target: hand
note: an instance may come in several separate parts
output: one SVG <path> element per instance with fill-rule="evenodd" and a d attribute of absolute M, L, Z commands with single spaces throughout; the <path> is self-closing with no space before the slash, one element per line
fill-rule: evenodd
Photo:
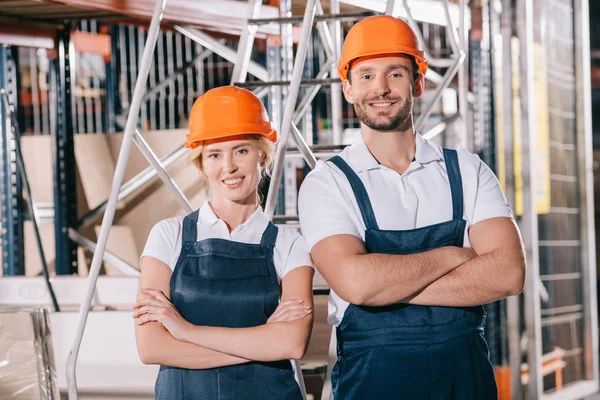
<path fill-rule="evenodd" d="M 291 299 L 280 303 L 274 312 L 267 321 L 267 323 L 280 322 L 286 322 L 303 319 L 308 315 L 312 313 L 312 307 L 305 305 L 303 300 L 295 299 Z"/>
<path fill-rule="evenodd" d="M 163 325 L 171 334 L 176 339 L 181 340 L 185 340 L 185 334 L 191 325 L 188 321 L 184 319 L 175 307 L 165 295 L 162 291 L 151 289 L 142 289 L 140 292 L 150 297 L 142 299 L 135 303 L 134 308 L 136 310 L 133 315 L 136 325 L 142 325 L 149 322 L 157 322 Z"/>

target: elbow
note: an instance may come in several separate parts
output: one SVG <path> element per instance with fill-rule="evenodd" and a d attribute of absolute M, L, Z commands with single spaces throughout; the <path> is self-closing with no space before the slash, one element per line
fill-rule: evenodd
<path fill-rule="evenodd" d="M 156 356 L 153 352 L 148 349 L 139 347 L 138 345 L 138 355 L 141 362 L 146 365 L 154 365 L 158 364 L 157 359 L 156 361 Z"/>
<path fill-rule="evenodd" d="M 373 289 L 376 285 L 370 282 L 367 276 L 357 273 L 355 269 L 348 268 L 349 272 L 334 284 L 332 288 L 339 297 L 350 304 L 364 306 L 374 306 L 374 303 L 378 295 L 378 291 Z M 355 271 L 352 273 L 349 271 Z"/>
<path fill-rule="evenodd" d="M 514 270 L 509 279 L 507 279 L 507 296 L 515 296 L 520 294 L 524 289 L 525 284 L 526 270 L 525 264 L 522 260 L 516 264 L 519 266 L 514 268 Z"/>
<path fill-rule="evenodd" d="M 286 358 L 290 359 L 299 360 L 304 357 L 308 348 L 309 343 L 310 339 L 310 331 L 306 334 L 301 334 L 290 344 L 289 349 L 289 353 Z M 311 331 L 312 329 L 312 322 L 311 324 Z"/>
<path fill-rule="evenodd" d="M 359 306 L 374 307 L 385 306 L 390 304 L 389 300 L 386 300 L 386 295 L 383 287 L 375 291 L 372 286 L 363 281 L 363 283 L 349 284 L 347 285 L 338 292 L 334 287 L 334 290 L 339 297 L 351 304 Z M 411 297 L 410 293 L 403 294 L 401 293 L 396 293 L 399 302 L 403 301 L 399 299 L 407 299 Z"/>
<path fill-rule="evenodd" d="M 367 289 L 367 285 L 361 285 L 355 282 L 351 281 L 346 281 L 343 285 L 337 288 L 333 288 L 336 294 L 341 298 L 351 304 L 355 305 L 359 305 L 368 306 L 371 301 L 373 296 L 369 293 Z"/>
<path fill-rule="evenodd" d="M 297 360 L 301 359 L 305 355 L 307 348 L 307 344 L 299 343 L 298 344 L 292 345 L 289 350 L 288 353 L 285 358 L 290 359 Z"/>
<path fill-rule="evenodd" d="M 138 355 L 141 362 L 146 365 L 153 365 L 160 364 L 159 359 L 158 361 L 159 356 L 157 350 L 161 347 L 156 345 L 153 335 L 150 334 L 153 332 L 136 332 L 136 342 Z"/>
<path fill-rule="evenodd" d="M 290 359 L 299 360 L 304 356 L 308 348 L 313 324 L 311 316 L 305 318 L 311 318 L 310 323 L 311 324 L 300 327 L 296 322 L 285 322 L 279 326 L 281 330 L 279 337 L 284 337 L 288 339 L 280 342 L 281 346 L 278 351 L 277 359 Z M 306 320 L 301 321 L 306 323 Z"/>

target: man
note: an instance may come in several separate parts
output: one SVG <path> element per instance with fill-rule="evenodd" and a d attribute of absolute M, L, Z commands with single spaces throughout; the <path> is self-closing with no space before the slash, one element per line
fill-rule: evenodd
<path fill-rule="evenodd" d="M 465 150 L 447 150 L 425 140 L 413 130 L 413 99 L 422 95 L 427 62 L 414 33 L 404 21 L 388 16 L 374 16 L 357 23 L 348 33 L 338 66 L 346 100 L 353 104 L 361 124 L 361 138 L 327 163 L 319 162 L 302 184 L 299 201 L 301 227 L 310 247 L 314 263 L 332 289 L 329 304 L 329 322 L 337 326 L 338 358 L 332 376 L 335 399 L 497 399 L 497 391 L 483 331 L 485 315 L 482 305 L 521 292 L 524 283 L 525 265 L 521 239 L 499 184 L 492 172 L 478 157 Z"/>

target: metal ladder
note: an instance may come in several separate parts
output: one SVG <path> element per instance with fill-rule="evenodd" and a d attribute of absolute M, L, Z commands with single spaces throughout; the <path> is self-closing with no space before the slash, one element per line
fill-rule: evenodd
<path fill-rule="evenodd" d="M 295 140 L 297 150 L 312 169 L 316 164 L 316 157 L 296 126 L 320 87 L 325 84 L 337 85 L 332 93 L 335 147 L 324 149 L 329 152 L 339 150 L 341 142 L 341 93 L 335 63 L 339 57 L 341 38 L 338 15 L 324 16 L 320 0 L 307 0 L 297 51 L 290 80 L 283 82 L 266 82 L 255 91 L 256 96 L 263 97 L 271 85 L 289 85 L 280 130 L 280 139 L 277 147 L 272 176 L 264 212 L 273 219 L 287 149 L 290 136 Z M 95 249 L 88 277 L 88 290 L 80 308 L 77 332 L 67 360 L 67 379 L 69 400 L 78 399 L 76 376 L 77 360 L 98 277 L 103 259 L 107 256 L 106 247 L 109 231 L 114 219 L 117 202 L 124 194 L 123 180 L 131 149 L 132 143 L 136 144 L 161 179 L 173 194 L 183 209 L 188 213 L 194 211 L 181 190 L 169 176 L 162 161 L 157 158 L 136 127 L 141 104 L 164 9 L 168 0 L 157 0 L 154 9 L 126 122 L 123 140 L 115 170 L 110 195 L 106 204 L 97 244 L 87 243 L 88 247 L 94 245 Z M 248 72 L 265 82 L 269 80 L 269 75 L 264 67 L 250 61 L 251 50 L 258 25 L 269 22 L 290 24 L 294 18 L 281 18 L 268 21 L 257 19 L 262 2 L 258 0 L 249 0 L 247 11 L 247 28 L 242 31 L 237 52 L 219 43 L 194 27 L 175 25 L 175 30 L 200 43 L 235 64 L 231 83 L 243 86 Z M 464 70 L 465 52 L 460 49 L 461 40 L 456 38 L 456 31 L 453 27 L 448 9 L 448 0 L 442 0 L 448 21 L 446 27 L 455 54 L 448 60 L 431 59 L 431 64 L 446 67 L 451 66 L 443 77 L 432 71 L 427 74 L 426 78 L 438 84 L 433 101 L 417 122 L 417 129 L 421 126 L 446 87 L 457 73 Z M 304 95 L 297 109 L 296 104 L 312 26 L 315 22 L 327 54 L 327 61 L 313 80 L 304 81 L 314 86 Z M 333 327 L 329 349 L 328 365 L 322 399 L 332 398 L 330 374 L 336 359 L 335 327 Z M 395 0 L 388 0 L 377 5 L 373 8 L 380 13 L 382 3 L 387 14 L 399 15 Z M 296 379 L 306 400 L 306 394 L 299 360 L 292 360 Z M 402 1 L 410 24 L 418 32 L 418 27 L 410 12 L 407 0 Z M 334 28 L 335 44 L 325 20 L 338 19 Z M 339 1 L 332 1 L 332 11 L 339 13 Z M 439 128 L 434 132 L 429 132 L 429 137 L 444 130 Z M 459 113 L 465 113 L 466 107 L 459 107 Z M 466 4 L 466 0 L 460 0 L 461 7 Z M 461 96 L 466 103 L 466 94 Z M 330 73 L 331 79 L 326 79 Z"/>

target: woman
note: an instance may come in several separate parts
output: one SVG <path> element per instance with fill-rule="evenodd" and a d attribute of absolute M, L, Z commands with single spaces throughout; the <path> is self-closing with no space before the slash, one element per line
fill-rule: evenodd
<path fill-rule="evenodd" d="M 160 221 L 151 231 L 141 259 L 140 288 L 134 314 L 138 352 L 143 363 L 161 365 L 155 388 L 157 399 L 301 399 L 301 394 L 292 372 L 289 359 L 300 359 L 306 350 L 312 327 L 312 287 L 313 269 L 305 239 L 293 230 L 276 228 L 259 207 L 258 186 L 261 178 L 270 165 L 277 136 L 259 99 L 247 90 L 235 87 L 221 87 L 210 90 L 196 100 L 190 114 L 190 130 L 185 145 L 191 148 L 190 158 L 199 171 L 203 180 L 212 191 L 212 199 L 190 215 Z"/>

